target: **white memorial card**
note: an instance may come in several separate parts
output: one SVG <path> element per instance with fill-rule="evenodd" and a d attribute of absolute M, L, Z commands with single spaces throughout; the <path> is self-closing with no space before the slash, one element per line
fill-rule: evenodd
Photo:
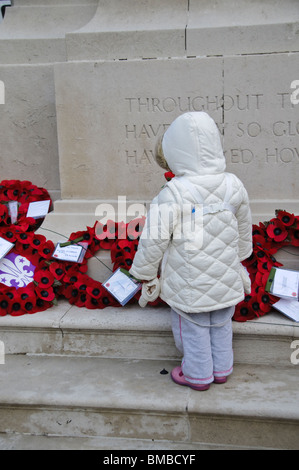
<path fill-rule="evenodd" d="M 129 275 L 124 272 L 121 268 L 118 268 L 107 280 L 103 285 L 123 307 L 141 288 L 141 283 L 140 283 Z"/>
<path fill-rule="evenodd" d="M 266 289 L 272 294 L 279 297 L 284 298 L 294 299 L 298 300 L 299 282 L 299 272 L 295 270 L 286 269 L 280 268 L 272 268 L 270 274 L 267 284 Z"/>
<path fill-rule="evenodd" d="M 6 256 L 6 255 L 14 246 L 14 244 L 0 237 L 0 259 L 1 259 Z"/>
<path fill-rule="evenodd" d="M 29 203 L 29 205 L 27 213 L 27 217 L 31 217 L 35 219 L 43 218 L 44 217 L 48 214 L 51 200 L 45 200 L 43 201 L 38 201 Z"/>
<path fill-rule="evenodd" d="M 297 300 L 287 299 L 280 299 L 279 301 L 274 304 L 273 303 L 273 307 L 288 317 L 296 322 L 299 322 L 299 303 Z"/>
<path fill-rule="evenodd" d="M 84 247 L 78 244 L 70 244 L 66 246 L 61 246 L 65 242 L 60 242 L 58 243 L 57 243 L 56 247 L 52 255 L 53 258 L 59 259 L 64 261 L 77 262 L 82 262 L 85 252 L 85 251 Z M 83 251 L 83 255 L 82 257 L 82 253 Z"/>

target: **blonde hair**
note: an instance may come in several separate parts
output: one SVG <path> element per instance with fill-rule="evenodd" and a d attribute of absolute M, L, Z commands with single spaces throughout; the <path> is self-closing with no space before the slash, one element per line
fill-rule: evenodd
<path fill-rule="evenodd" d="M 168 171 L 171 171 L 164 156 L 162 145 L 163 135 L 158 140 L 156 144 L 155 151 L 155 159 L 158 165 L 162 168 Z"/>

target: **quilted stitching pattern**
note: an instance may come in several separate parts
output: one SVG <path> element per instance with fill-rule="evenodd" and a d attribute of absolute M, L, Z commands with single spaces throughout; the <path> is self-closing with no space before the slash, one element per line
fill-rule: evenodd
<path fill-rule="evenodd" d="M 214 214 L 205 214 L 204 219 L 204 231 L 202 248 L 197 252 L 185 250 L 185 239 L 171 241 L 170 237 L 179 216 L 175 211 L 180 198 L 183 203 L 191 202 L 191 197 L 187 194 L 182 197 L 176 190 L 173 181 L 167 184 L 160 194 L 152 203 L 153 211 L 159 211 L 159 207 L 164 204 L 171 206 L 176 216 L 165 240 L 147 238 L 146 234 L 151 217 L 147 221 L 131 271 L 136 277 L 149 280 L 153 279 L 157 275 L 160 263 L 168 247 L 167 258 L 161 278 L 162 291 L 161 296 L 169 305 L 190 313 L 201 311 L 207 311 L 236 304 L 243 299 L 244 295 L 243 283 L 240 274 L 240 255 L 242 251 L 242 259 L 247 258 L 251 252 L 251 223 L 247 195 L 241 182 L 234 175 L 231 203 L 238 209 L 235 217 L 230 211 L 225 211 Z M 218 202 L 221 195 L 226 192 L 224 173 L 217 191 L 218 197 L 207 188 L 203 188 L 202 195 L 207 203 Z M 155 216 L 151 220 L 155 220 L 162 224 L 166 221 Z M 157 225 L 157 234 L 162 226 Z M 204 183 L 208 184 L 208 176 Z"/>
<path fill-rule="evenodd" d="M 239 262 L 251 255 L 252 247 L 251 230 L 252 224 L 247 193 L 242 183 L 236 176 L 232 175 L 232 191 L 230 203 L 237 209 L 235 215 L 227 210 L 211 214 L 204 214 L 203 237 L 202 246 L 196 251 L 186 249 L 186 239 L 185 234 L 179 239 L 175 236 L 183 205 L 194 202 L 192 195 L 188 190 L 182 193 L 176 185 L 176 178 L 168 182 L 158 196 L 153 200 L 131 271 L 134 276 L 141 279 L 150 280 L 157 276 L 162 260 L 161 275 L 161 298 L 174 308 L 190 313 L 213 310 L 230 306 L 236 304 L 244 298 L 244 288 L 240 272 L 241 266 Z M 194 170 L 195 164 L 193 159 L 191 166 L 192 170 L 187 176 L 200 192 L 204 204 L 215 204 L 223 201 L 226 191 L 226 183 L 225 172 L 216 170 L 214 161 L 213 172 L 209 173 L 205 163 L 203 174 L 197 174 Z M 170 223 L 165 215 L 165 207 L 171 209 L 172 217 Z M 171 167 L 171 156 L 164 154 L 171 169 L 175 172 L 176 168 Z M 149 229 L 156 230 L 157 237 L 149 237 Z M 171 140 L 171 125 L 168 137 L 168 147 Z M 173 160 L 181 167 L 178 155 Z M 218 155 L 219 165 L 223 169 L 223 163 Z M 196 148 L 193 142 L 192 148 Z"/>

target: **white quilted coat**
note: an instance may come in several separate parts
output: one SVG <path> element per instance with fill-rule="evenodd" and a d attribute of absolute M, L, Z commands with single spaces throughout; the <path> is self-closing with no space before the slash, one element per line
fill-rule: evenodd
<path fill-rule="evenodd" d="M 219 133 L 215 123 L 205 112 L 191 112 L 182 115 L 176 119 L 164 134 L 162 145 L 164 155 L 169 167 L 176 177 L 166 184 L 159 194 L 152 202 L 130 273 L 138 279 L 151 280 L 160 274 L 161 291 L 160 296 L 171 307 L 190 313 L 214 310 L 235 305 L 244 298 L 244 287 L 247 283 L 246 291 L 250 291 L 250 282 L 240 262 L 250 256 L 252 249 L 252 223 L 247 192 L 239 179 L 230 173 L 230 188 L 227 187 L 228 180 L 225 171 L 225 158 L 222 150 Z M 187 243 L 194 234 L 187 231 L 181 223 L 182 214 L 187 207 L 195 208 L 198 216 L 195 223 L 196 233 L 202 233 L 193 245 Z M 194 193 L 178 181 L 184 177 L 188 184 L 192 183 L 198 194 L 198 200 L 194 201 Z M 227 190 L 231 193 L 228 207 L 224 207 L 223 203 Z M 165 208 L 169 209 L 171 216 L 167 216 Z"/>

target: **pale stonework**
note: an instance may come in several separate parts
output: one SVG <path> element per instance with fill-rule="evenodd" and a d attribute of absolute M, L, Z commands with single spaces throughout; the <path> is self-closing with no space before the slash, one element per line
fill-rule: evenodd
<path fill-rule="evenodd" d="M 164 181 L 163 172 L 154 161 L 154 153 L 156 141 L 168 127 L 177 115 L 185 111 L 202 109 L 207 101 L 207 89 L 212 96 L 222 94 L 222 73 L 221 62 L 215 59 L 195 60 L 162 60 L 156 61 L 77 63 L 60 64 L 55 67 L 57 116 L 60 132 L 59 136 L 60 154 L 60 171 L 62 175 L 62 198 L 67 199 L 75 197 L 82 199 L 114 199 L 119 195 L 126 195 L 129 200 L 150 200 L 161 187 Z M 215 119 L 221 121 L 221 109 L 211 105 L 211 111 Z M 215 76 L 215 82 L 210 83 L 210 76 Z M 69 119 L 70 115 L 77 116 L 75 120 Z"/>
<path fill-rule="evenodd" d="M 155 0 L 151 2 L 132 0 L 55 0 L 50 3 L 45 0 L 15 0 L 13 7 L 7 9 L 5 19 L 0 28 L 0 78 L 5 86 L 5 104 L 1 105 L 1 170 L 4 178 L 29 179 L 38 185 L 46 187 L 57 200 L 55 210 L 45 219 L 44 228 L 60 230 L 66 236 L 72 231 L 82 229 L 96 220 L 95 212 L 98 204 L 111 201 L 116 205 L 118 196 L 126 197 L 129 205 L 134 202 L 148 203 L 164 183 L 163 171 L 152 161 L 156 139 L 180 113 L 205 110 L 214 118 L 221 132 L 228 170 L 238 175 L 248 189 L 254 220 L 266 220 L 272 217 L 277 207 L 296 212 L 298 205 L 298 103 L 291 103 L 291 96 L 297 96 L 292 84 L 299 80 L 297 65 L 299 49 L 298 21 L 299 7 L 297 0 L 254 2 L 242 0 L 236 5 L 235 1 Z"/>
<path fill-rule="evenodd" d="M 1 179 L 26 179 L 49 190 L 55 201 L 54 210 L 47 216 L 38 232 L 55 241 L 65 241 L 72 232 L 84 230 L 99 218 L 101 205 L 111 204 L 119 221 L 133 217 L 134 203 L 144 208 L 165 182 L 162 170 L 152 160 L 157 138 L 179 114 L 188 111 L 207 111 L 215 120 L 220 130 L 228 169 L 240 177 L 248 190 L 254 222 L 270 220 L 278 207 L 298 214 L 299 122 L 299 1 L 294 0 L 14 0 L 0 25 L 0 161 Z M 2 317 L 0 345 L 0 448 L 119 449 L 209 449 L 298 448 L 298 324 L 275 312 L 246 323 L 233 322 L 235 367 L 229 384 L 214 387 L 204 396 L 171 384 L 170 371 L 180 357 L 173 341 L 168 307 L 139 309 L 135 304 L 124 307 L 91 310 L 70 305 L 66 298 L 51 309 L 31 315 Z M 100 250 L 88 263 L 88 276 L 103 283 L 110 274 L 110 250 Z M 288 252 L 281 250 L 276 256 L 285 264 Z M 298 256 L 293 256 L 289 267 L 298 268 Z M 128 202 L 118 207 L 118 196 Z"/>

